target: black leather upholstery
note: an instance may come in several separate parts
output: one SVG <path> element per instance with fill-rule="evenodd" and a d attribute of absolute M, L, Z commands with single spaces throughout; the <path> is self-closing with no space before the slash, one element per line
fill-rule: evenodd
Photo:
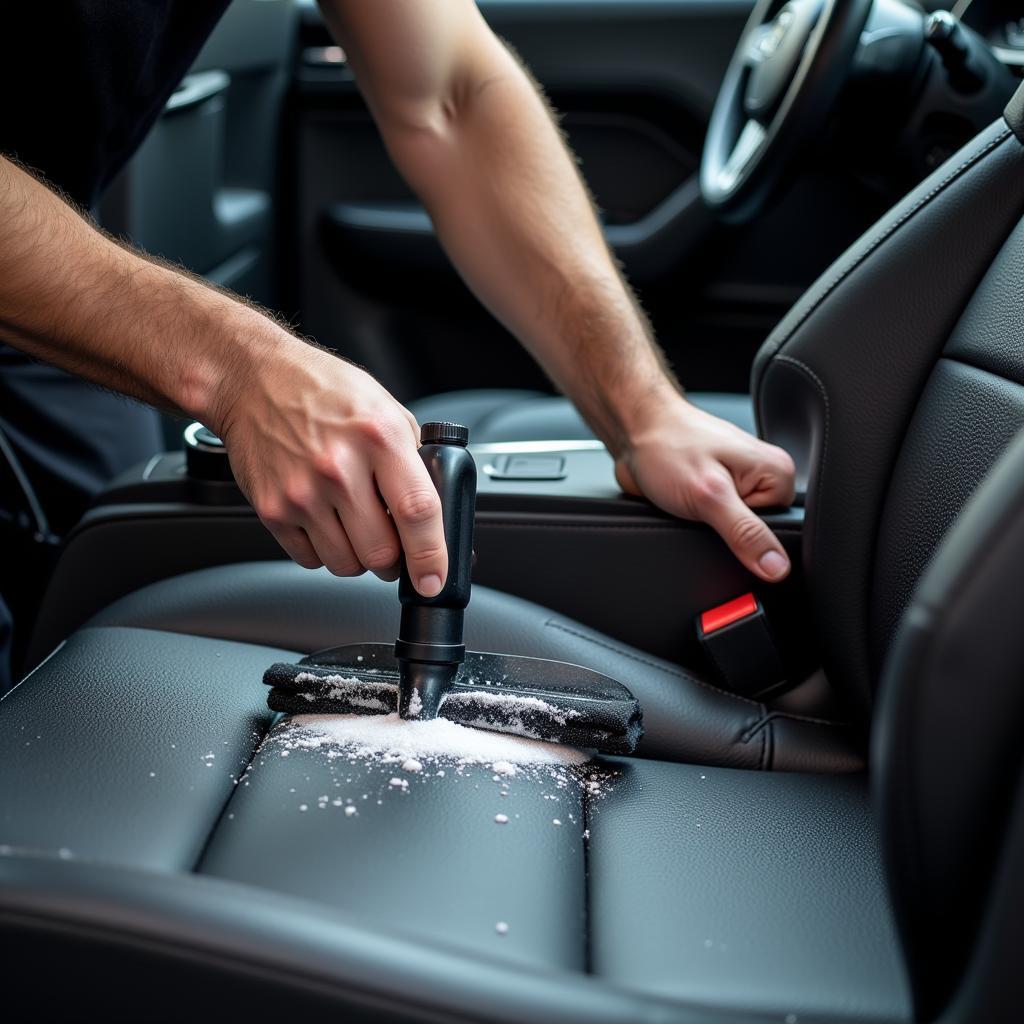
<path fill-rule="evenodd" d="M 421 423 L 433 420 L 455 420 L 469 426 L 474 443 L 506 441 L 552 440 L 577 440 L 594 438 L 593 432 L 568 400 L 538 392 L 492 389 L 480 389 L 439 394 L 416 400 L 408 406 Z M 693 404 L 750 432 L 755 433 L 753 405 L 749 396 L 724 393 L 691 392 L 686 395 Z"/>
<path fill-rule="evenodd" d="M 883 680 L 873 767 L 886 836 L 887 860 L 905 944 L 911 955 L 916 1001 L 923 1015 L 938 1011 L 953 990 L 973 949 L 981 961 L 987 955 L 978 933 L 985 907 L 1024 915 L 1024 894 L 1003 895 L 993 881 L 998 863 L 1018 876 L 1024 851 L 1024 836 L 1006 843 L 1006 826 L 1022 784 L 1020 734 L 1024 716 L 1024 638 L 1020 635 L 1024 614 L 1024 437 L 1022 433 L 970 502 L 922 580 L 903 625 Z M 988 965 L 979 970 L 989 973 L 987 987 L 1009 992 L 1019 989 L 1018 969 Z M 977 1013 L 969 1019 L 1010 1019 Z"/>
<path fill-rule="evenodd" d="M 64 849 L 70 857 L 161 870 L 190 871 L 198 863 L 209 835 L 233 791 L 233 780 L 243 773 L 273 719 L 258 681 L 273 649 L 151 631 L 104 629 L 79 631 L 1 701 L 3 739 L 0 743 L 3 789 L 0 817 L 3 843 L 18 850 L 56 855 Z"/>
<path fill-rule="evenodd" d="M 402 934 L 427 937 L 438 944 L 531 967 L 580 971 L 585 967 L 587 894 L 583 876 L 584 814 L 580 789 L 566 790 L 547 777 L 513 779 L 504 799 L 489 766 L 449 767 L 444 777 L 403 773 L 395 766 L 329 762 L 320 751 L 296 749 L 285 758 L 274 740 L 262 750 L 211 837 L 199 872 L 309 899 Z M 352 801 L 358 812 L 351 816 L 324 799 Z M 408 791 L 389 786 L 396 772 L 408 783 Z M 500 811 L 512 820 L 503 827 L 493 820 Z M 510 925 L 507 934 L 499 934 L 495 926 L 502 921 Z M 565 823 L 554 827 L 554 816 Z"/>
<path fill-rule="evenodd" d="M 274 1022 L 309 1019 L 342 1020 L 366 1024 L 465 1022 L 576 1024 L 754 1024 L 796 1018 L 804 1024 L 824 1024 L 845 1018 L 840 1014 L 771 1014 L 732 1007 L 686 1004 L 589 975 L 549 969 L 532 969 L 487 956 L 472 956 L 420 937 L 415 940 L 320 904 L 203 876 L 143 872 L 40 857 L 0 857 L 0 941 L 7 977 L 29 1000 L 35 1019 L 139 1021 L 205 1020 L 215 1017 Z M 60 964 L 59 983 L 25 984 L 43 976 L 50 982 L 54 964 Z"/>
<path fill-rule="evenodd" d="M 856 1020 L 891 1019 L 906 1012 L 906 988 L 886 899 L 880 899 L 881 871 L 874 839 L 874 826 L 863 778 L 765 774 L 634 762 L 608 798 L 597 803 L 588 819 L 592 840 L 589 858 L 592 962 L 595 972 L 623 985 L 712 1006 L 728 991 L 731 1005 L 787 1016 L 841 1011 Z M 792 1005 L 798 991 L 802 1008 Z"/>
<path fill-rule="evenodd" d="M 943 424 L 952 409 L 940 391 L 950 377 L 935 367 L 954 332 L 980 334 L 987 284 L 965 313 L 973 293 L 990 272 L 993 292 L 1020 248 L 1020 235 L 1011 237 L 1024 210 L 1024 148 L 1002 119 L 980 135 L 903 200 L 831 267 L 787 315 L 757 356 L 752 383 L 761 433 L 791 452 L 809 486 L 803 555 L 829 680 L 866 712 L 894 619 L 906 601 L 918 571 L 999 445 L 1005 443 L 1010 422 L 990 427 L 975 443 L 965 418 L 960 432 Z M 932 452 L 931 463 L 942 471 L 930 478 L 929 489 L 959 491 L 944 501 L 915 494 L 899 528 L 883 521 L 897 462 L 907 454 L 894 483 L 902 503 L 908 501 L 914 461 L 923 453 L 922 439 L 945 430 L 951 449 Z M 922 535 L 900 569 L 886 563 L 885 537 L 918 532 Z M 872 577 L 877 574 L 889 598 L 882 608 L 872 598 Z M 1017 302 L 1020 288 L 1003 296 L 1003 304 Z"/>
<path fill-rule="evenodd" d="M 265 931 L 261 956 L 276 949 L 287 959 L 295 912 L 286 904 L 283 922 L 264 909 L 268 890 L 308 902 L 308 928 L 332 934 L 359 926 L 462 956 L 453 967 L 469 988 L 485 982 L 488 963 L 561 978 L 569 1006 L 575 976 L 586 970 L 617 991 L 638 993 L 622 1020 L 644 1020 L 650 998 L 676 1007 L 659 1020 L 688 1019 L 693 1007 L 707 1006 L 705 1019 L 740 1019 L 746 1011 L 903 1019 L 909 1006 L 879 864 L 879 850 L 862 778 L 766 773 L 752 786 L 750 773 L 637 760 L 607 763 L 623 772 L 602 798 L 544 776 L 514 778 L 504 799 L 488 768 L 468 766 L 452 777 L 412 777 L 408 793 L 388 785 L 395 768 L 329 762 L 320 753 L 281 746 L 278 733 L 258 747 L 268 725 L 260 669 L 277 658 L 296 656 L 279 648 L 105 624 L 80 631 L 0 703 L 0 776 L 5 782 L 0 859 L 0 948 L 26 955 L 26 936 L 70 917 L 84 917 L 94 938 L 85 957 L 108 982 L 124 960 L 96 954 L 121 935 L 142 935 L 136 894 L 106 893 L 86 906 L 40 907 L 38 894 L 22 888 L 26 862 L 48 862 L 59 892 L 66 872 L 94 864 L 149 869 L 158 906 L 165 872 L 196 873 L 197 892 L 208 904 L 196 919 L 219 935 L 217 956 L 228 961 L 253 955 L 246 928 L 234 920 L 233 897 L 207 884 L 209 877 L 247 886 Z M 429 998 L 404 962 L 395 965 L 395 989 L 383 999 L 401 1017 Z M 161 962 L 162 987 L 180 971 L 167 935 L 143 954 Z M 50 957 L 72 948 L 68 937 L 49 934 Z M 332 994 L 335 1008 L 359 1006 L 358 992 Z M 514 1020 L 500 1005 L 471 1019 Z M 331 801 L 351 798 L 358 811 L 350 817 Z M 774 923 L 770 933 L 749 925 L 761 917 Z M 493 820 L 499 810 L 512 820 L 504 827 Z M 533 985 L 529 972 L 513 984 Z M 201 897 L 182 892 L 188 906 Z"/>
<path fill-rule="evenodd" d="M 471 648 L 562 660 L 584 665 L 623 681 L 638 697 L 644 710 L 645 734 L 638 752 L 644 756 L 676 760 L 683 758 L 735 767 L 790 770 L 853 771 L 863 766 L 858 742 L 835 725 L 772 708 L 761 702 L 731 694 L 682 668 L 621 643 L 535 604 L 477 586 L 466 622 L 466 644 Z M 307 653 L 334 645 L 363 641 L 392 642 L 397 633 L 399 605 L 394 586 L 370 576 L 340 581 L 322 570 L 312 574 L 288 562 L 242 564 L 205 570 L 159 582 L 117 602 L 90 621 L 95 626 L 127 626 L 272 645 Z"/>

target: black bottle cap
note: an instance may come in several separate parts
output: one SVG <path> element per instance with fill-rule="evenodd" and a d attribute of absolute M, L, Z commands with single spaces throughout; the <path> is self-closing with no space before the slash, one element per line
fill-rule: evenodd
<path fill-rule="evenodd" d="M 469 441 L 469 429 L 465 426 L 451 422 L 435 422 L 424 423 L 421 428 L 421 444 L 451 444 L 465 447 Z"/>

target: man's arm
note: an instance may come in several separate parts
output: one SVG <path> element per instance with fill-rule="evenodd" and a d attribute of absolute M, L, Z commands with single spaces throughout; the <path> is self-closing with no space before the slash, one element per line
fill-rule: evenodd
<path fill-rule="evenodd" d="M 430 597 L 439 591 L 448 569 L 438 496 L 417 454 L 418 432 L 414 418 L 364 371 L 291 335 L 264 313 L 175 270 L 133 252 L 103 235 L 69 205 L 14 163 L 0 158 L 0 338 L 16 347 L 112 389 L 200 419 L 223 437 L 239 484 L 283 547 L 300 564 L 313 568 L 323 564 L 338 575 L 354 575 L 368 568 L 385 578 L 395 578 L 402 548 L 417 588 Z"/>
<path fill-rule="evenodd" d="M 749 508 L 788 504 L 793 498 L 793 465 L 787 454 L 699 411 L 685 401 L 652 338 L 650 328 L 609 253 L 587 192 L 544 100 L 519 63 L 489 29 L 472 0 L 320 0 L 326 19 L 345 50 L 395 163 L 424 202 L 448 254 L 481 300 L 526 346 L 573 401 L 616 458 L 619 481 L 626 490 L 644 494 L 667 511 L 713 525 L 747 567 L 764 579 L 780 579 L 788 570 L 788 560 L 776 537 Z"/>

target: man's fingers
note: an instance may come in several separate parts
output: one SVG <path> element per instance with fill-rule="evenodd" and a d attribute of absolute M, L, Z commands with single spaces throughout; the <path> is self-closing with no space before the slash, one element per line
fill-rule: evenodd
<path fill-rule="evenodd" d="M 311 514 L 304 528 L 319 558 L 332 574 L 343 577 L 360 576 L 366 570 L 358 558 L 348 537 L 342 523 L 333 507 L 325 503 L 317 507 Z"/>
<path fill-rule="evenodd" d="M 382 579 L 390 581 L 398 578 L 401 550 L 399 538 L 371 478 L 359 478 L 345 481 L 337 490 L 335 502 L 346 533 L 357 558 L 362 565 Z"/>
<path fill-rule="evenodd" d="M 753 513 L 740 497 L 725 470 L 709 478 L 698 500 L 698 510 L 702 518 L 717 531 L 739 560 L 754 574 L 767 582 L 777 582 L 789 574 L 790 562 L 781 544 L 763 520 Z"/>
<path fill-rule="evenodd" d="M 792 498 L 786 500 L 782 491 L 775 489 L 773 490 L 756 490 L 751 493 L 742 495 L 742 499 L 748 507 L 753 509 L 762 508 L 784 508 L 792 504 Z"/>
<path fill-rule="evenodd" d="M 443 526 L 440 498 L 422 462 L 414 449 L 403 448 L 389 451 L 386 462 L 377 474 L 377 485 L 389 509 L 400 538 L 411 580 L 418 592 L 426 597 L 436 596 L 443 587 L 448 571 L 448 558 Z"/>
<path fill-rule="evenodd" d="M 741 498 L 749 507 L 789 507 L 795 498 L 795 469 L 793 461 L 789 454 L 779 447 L 755 440 L 752 449 L 744 453 L 745 457 L 721 460 L 732 472 L 736 480 L 736 486 Z"/>
<path fill-rule="evenodd" d="M 283 526 L 268 526 L 269 530 L 288 555 L 299 565 L 308 569 L 317 569 L 323 565 L 323 561 L 318 556 L 305 531 L 299 527 Z"/>

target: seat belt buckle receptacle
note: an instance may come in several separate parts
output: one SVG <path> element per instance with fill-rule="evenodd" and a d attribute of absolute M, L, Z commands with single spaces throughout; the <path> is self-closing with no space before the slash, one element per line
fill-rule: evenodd
<path fill-rule="evenodd" d="M 748 696 L 760 693 L 782 682 L 786 675 L 762 604 L 755 594 L 748 593 L 701 613 L 697 618 L 697 631 L 700 642 L 725 685 L 731 691 Z"/>

